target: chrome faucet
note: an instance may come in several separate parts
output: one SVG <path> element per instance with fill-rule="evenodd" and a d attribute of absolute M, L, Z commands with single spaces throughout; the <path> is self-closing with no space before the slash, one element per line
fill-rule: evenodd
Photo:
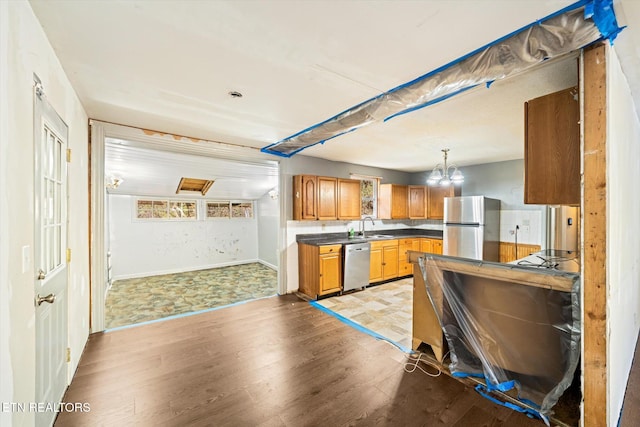
<path fill-rule="evenodd" d="M 365 220 L 368 219 L 370 220 L 373 226 L 375 226 L 375 223 L 372 217 L 370 216 L 366 216 L 360 219 L 360 226 L 359 230 L 358 235 L 364 238 L 365 236 Z"/>

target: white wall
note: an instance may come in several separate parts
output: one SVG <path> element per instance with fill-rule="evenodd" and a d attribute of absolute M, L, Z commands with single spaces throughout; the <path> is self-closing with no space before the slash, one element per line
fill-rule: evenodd
<path fill-rule="evenodd" d="M 123 195 L 109 195 L 109 237 L 114 280 L 210 268 L 256 261 L 258 257 L 258 239 L 257 220 L 244 218 L 190 221 L 142 221 L 134 218 L 134 197 Z"/>
<path fill-rule="evenodd" d="M 615 50 L 610 48 L 607 63 L 608 108 L 607 117 L 607 260 L 608 305 L 607 310 L 608 328 L 608 402 L 609 426 L 617 425 L 624 397 L 625 389 L 633 358 L 636 342 L 640 328 L 640 198 L 636 187 L 640 181 L 640 125 L 627 81 L 621 69 Z"/>
<path fill-rule="evenodd" d="M 280 226 L 280 216 L 279 212 L 280 204 L 279 196 L 275 200 L 267 193 L 256 202 L 258 234 L 258 257 L 261 262 L 277 270 L 279 263 L 278 237 Z"/>
<path fill-rule="evenodd" d="M 69 167 L 69 246 L 72 250 L 73 257 L 69 267 L 69 339 L 71 354 L 70 375 L 74 372 L 89 332 L 88 190 L 88 135 L 87 116 L 29 4 L 23 0 L 0 2 L 0 29 L 1 123 L 0 213 L 1 227 L 0 250 L 0 373 L 0 400 L 4 402 L 33 402 L 35 398 L 35 335 L 34 282 L 36 266 L 32 263 L 22 272 L 22 250 L 26 245 L 30 259 L 34 260 L 34 169 L 33 100 L 32 89 L 34 72 L 41 78 L 48 100 L 69 127 L 69 146 L 73 151 L 73 160 Z M 33 413 L 16 413 L 0 412 L 0 425 L 34 425 Z"/>

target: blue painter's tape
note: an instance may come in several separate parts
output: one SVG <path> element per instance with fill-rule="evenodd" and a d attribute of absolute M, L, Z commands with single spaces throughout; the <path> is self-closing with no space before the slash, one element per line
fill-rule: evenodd
<path fill-rule="evenodd" d="M 339 117 L 358 108 L 363 105 L 426 79 L 459 63 L 483 51 L 492 46 L 496 45 L 513 36 L 534 26 L 539 25 L 546 20 L 550 19 L 592 3 L 594 0 L 584 0 L 580 0 L 556 12 L 512 32 L 469 53 L 412 80 L 362 102 L 339 113 L 321 122 L 315 124 L 287 137 L 265 147 L 261 151 L 267 153 L 279 155 L 283 157 L 290 157 L 299 152 L 307 148 L 326 141 L 320 141 L 300 148 L 293 152 L 288 154 L 284 154 L 272 148 L 296 137 L 335 120 Z M 400 112 L 386 118 L 385 121 L 402 114 L 422 108 L 435 103 L 434 101 L 429 103 Z M 348 132 L 344 132 L 332 137 L 334 138 Z M 442 97 L 439 102 L 449 97 Z M 612 1 L 610 0 L 595 0 L 596 1 Z"/>
<path fill-rule="evenodd" d="M 608 39 L 612 45 L 617 36 L 625 27 L 620 27 L 618 26 L 613 6 L 613 0 L 595 0 L 592 2 L 585 6 L 585 18 L 592 18 L 596 26 L 602 35 L 604 39 Z"/>
<path fill-rule="evenodd" d="M 486 377 L 482 374 L 477 373 L 457 372 L 452 372 L 452 376 L 454 377 L 461 378 L 473 377 L 474 378 L 480 378 L 484 379 Z"/>
<path fill-rule="evenodd" d="M 248 303 L 249 302 L 270 298 L 277 296 L 275 293 L 274 295 L 238 302 L 222 306 L 191 312 L 174 315 L 166 317 L 128 325 L 107 329 L 103 332 L 113 332 L 132 328 L 161 322 L 205 313 Z"/>
<path fill-rule="evenodd" d="M 395 346 L 405 353 L 411 354 L 414 351 L 403 346 L 397 342 L 385 337 L 378 333 L 362 326 L 343 316 L 321 305 L 316 301 L 310 301 L 310 305 L 311 305 L 317 309 L 336 318 L 342 322 L 350 326 L 359 331 L 369 335 L 379 340 L 385 341 Z"/>

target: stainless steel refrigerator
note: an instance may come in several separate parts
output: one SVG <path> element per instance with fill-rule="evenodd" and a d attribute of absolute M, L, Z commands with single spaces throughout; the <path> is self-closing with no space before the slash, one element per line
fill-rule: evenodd
<path fill-rule="evenodd" d="M 483 196 L 464 196 L 462 197 L 447 197 L 444 201 L 443 254 L 452 256 L 491 261 L 499 261 L 500 213 L 500 200 L 487 198 Z"/>

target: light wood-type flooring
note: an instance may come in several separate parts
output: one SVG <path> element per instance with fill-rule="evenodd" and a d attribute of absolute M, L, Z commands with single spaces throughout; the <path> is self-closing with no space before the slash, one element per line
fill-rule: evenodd
<path fill-rule="evenodd" d="M 407 356 L 391 345 L 356 330 L 292 295 L 259 300 L 219 310 L 91 336 L 64 401 L 89 404 L 90 412 L 60 413 L 55 426 L 410 426 L 511 426 L 545 426 L 542 422 L 497 405 L 479 396 L 471 387 L 445 375 L 433 379 L 418 371 L 410 373 L 403 370 Z"/>

